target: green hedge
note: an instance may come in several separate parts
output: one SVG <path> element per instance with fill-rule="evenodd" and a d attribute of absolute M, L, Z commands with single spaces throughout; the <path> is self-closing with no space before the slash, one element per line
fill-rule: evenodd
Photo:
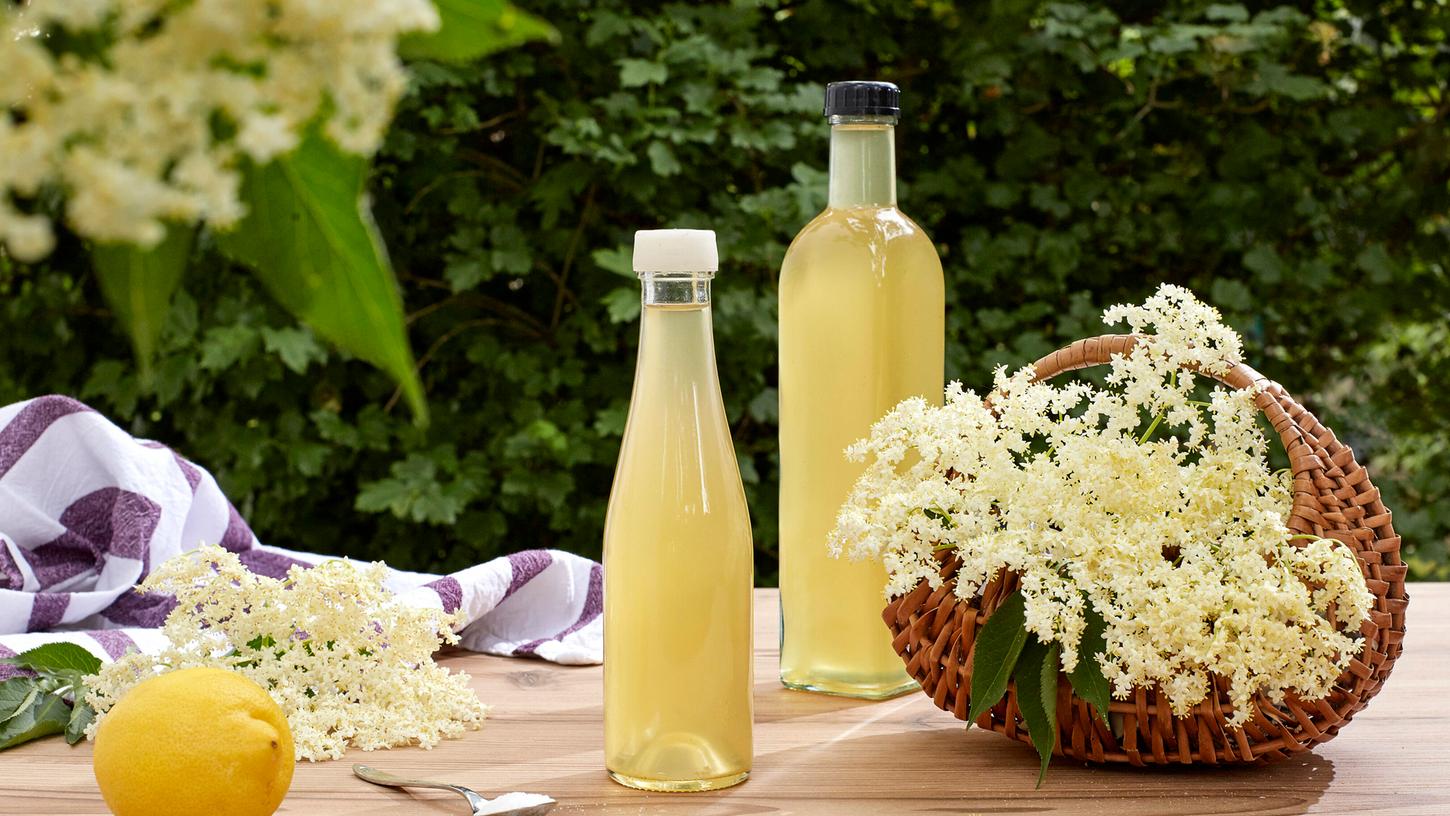
<path fill-rule="evenodd" d="M 213 470 L 264 539 L 279 545 L 386 559 L 401 567 L 448 570 L 519 548 L 554 545 L 595 556 L 632 378 L 638 297 L 627 259 L 635 229 L 694 225 L 718 230 L 724 263 L 717 285 L 717 338 L 723 387 L 754 516 L 761 581 L 775 577 L 775 272 L 789 238 L 824 204 L 827 130 L 819 115 L 824 81 L 883 77 L 903 86 L 905 113 L 899 137 L 902 206 L 938 240 L 948 278 L 948 375 L 982 388 L 993 365 L 1022 363 L 1098 326 L 1102 306 L 1143 296 L 1163 280 L 1186 284 L 1219 305 L 1248 338 L 1250 359 L 1325 416 L 1371 463 L 1404 535 L 1416 578 L 1450 577 L 1450 411 L 1441 385 L 1450 373 L 1450 139 L 1447 135 L 1450 13 L 1444 5 L 1325 1 L 1288 6 L 1122 3 L 776 2 L 689 4 L 540 0 L 527 6 L 560 28 L 561 46 L 530 46 L 469 68 L 422 63 L 372 182 L 377 215 L 400 273 L 434 423 L 417 429 L 384 375 L 326 349 L 203 242 L 170 317 L 153 381 L 143 385 L 76 246 L 63 246 L 43 269 L 0 264 L 0 402 L 57 390 L 77 394 L 141 434 L 168 441 Z"/>

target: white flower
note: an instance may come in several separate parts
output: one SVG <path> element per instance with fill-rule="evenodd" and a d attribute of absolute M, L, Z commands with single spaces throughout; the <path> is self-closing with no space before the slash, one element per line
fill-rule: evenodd
<path fill-rule="evenodd" d="M 368 156 L 377 150 L 406 80 L 395 46 L 404 33 L 436 30 L 439 18 L 431 0 L 182 0 L 32 0 L 0 7 L 0 235 L 12 255 L 31 262 L 47 255 L 53 242 L 49 225 L 36 226 L 34 209 L 41 190 L 56 190 L 66 199 L 65 220 L 82 238 L 152 245 L 165 234 L 163 221 L 229 227 L 245 213 L 238 196 L 241 158 L 264 163 L 295 148 L 308 124 L 324 116 L 323 131 L 346 151 Z M 49 53 L 59 28 L 105 44 L 97 54 Z"/>
<path fill-rule="evenodd" d="M 135 684 L 154 675 L 188 667 L 211 666 L 237 671 L 266 688 L 287 716 L 299 759 L 341 758 L 349 746 L 369 750 L 416 744 L 426 747 L 480 726 L 488 711 L 468 686 L 468 675 L 451 673 L 433 662 L 432 655 L 440 645 L 458 642 L 451 629 L 458 619 L 439 610 L 404 606 L 383 586 L 387 573 L 382 564 L 362 565 L 332 560 L 304 570 L 294 567 L 282 581 L 259 576 L 244 568 L 235 554 L 211 545 L 169 559 L 143 583 L 142 590 L 173 594 L 179 602 L 162 627 L 170 644 L 160 655 L 127 654 L 88 680 L 89 700 L 99 714 L 90 735 L 112 706 Z"/>
<path fill-rule="evenodd" d="M 1339 542 L 1293 539 L 1286 523 L 1292 500 L 1287 475 L 1270 472 L 1253 393 L 1214 387 L 1205 401 L 1194 398 L 1197 379 L 1184 369 L 1225 373 L 1241 355 L 1241 340 L 1212 310 L 1183 288 L 1164 286 L 1140 306 L 1115 306 L 1104 313 L 1105 322 L 1126 321 L 1134 331 L 1152 335 L 1129 356 L 1112 360 L 1103 389 L 1083 382 L 1037 383 L 1031 368 L 996 371 L 991 409 L 955 382 L 947 387 L 944 406 L 907 399 L 884 417 L 847 454 L 868 464 L 843 507 L 829 542 L 833 552 L 881 559 L 888 570 L 887 596 L 899 596 L 923 581 L 940 586 L 935 550 L 949 547 L 961 560 L 955 591 L 966 600 L 1003 570 L 1020 574 L 1028 629 L 1040 639 L 1060 643 L 1063 669 L 1075 668 L 1088 605 L 1105 619 L 1108 650 L 1098 661 L 1120 698 L 1136 687 L 1160 686 L 1176 714 L 1184 715 L 1208 694 L 1213 674 L 1229 679 L 1233 724 L 1245 722 L 1254 693 L 1321 699 L 1362 646 L 1356 631 L 1373 603 L 1356 558 Z M 1181 426 L 1184 438 L 1161 433 Z"/>
<path fill-rule="evenodd" d="M 299 138 L 294 125 L 279 115 L 255 114 L 247 117 L 237 137 L 237 146 L 252 159 L 260 164 L 264 164 L 272 160 L 275 156 L 289 152 L 297 145 Z"/>
<path fill-rule="evenodd" d="M 0 240 L 4 241 L 10 252 L 18 259 L 25 262 L 31 262 L 42 258 L 50 252 L 54 243 L 54 237 L 48 220 L 42 217 L 15 213 L 7 213 L 0 207 Z"/>

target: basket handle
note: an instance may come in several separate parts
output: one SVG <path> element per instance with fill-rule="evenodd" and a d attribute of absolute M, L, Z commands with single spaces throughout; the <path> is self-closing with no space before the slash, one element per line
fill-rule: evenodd
<path fill-rule="evenodd" d="M 1108 364 L 1114 355 L 1128 355 L 1146 337 L 1136 334 L 1108 334 L 1078 340 L 1036 361 L 1033 365 L 1038 381 L 1049 379 L 1061 373 Z M 1208 375 L 1232 388 L 1239 389 L 1247 388 L 1260 381 L 1273 385 L 1262 375 L 1244 363 L 1236 363 L 1224 376 Z"/>
<path fill-rule="evenodd" d="M 1230 388 L 1241 389 L 1261 385 L 1254 401 L 1278 434 L 1290 461 L 1290 469 L 1295 481 L 1306 480 L 1305 485 L 1313 485 L 1315 471 L 1322 473 L 1326 465 L 1307 441 L 1299 420 L 1306 419 L 1315 424 L 1312 416 L 1279 385 L 1240 361 L 1223 375 L 1209 375 Z M 1147 338 L 1137 334 L 1108 334 L 1078 340 L 1036 361 L 1033 365 L 1037 381 L 1049 379 L 1059 374 L 1109 363 L 1114 355 L 1126 355 Z M 1295 489 L 1294 505 L 1288 527 L 1296 533 L 1309 533 L 1320 514 L 1311 490 Z"/>

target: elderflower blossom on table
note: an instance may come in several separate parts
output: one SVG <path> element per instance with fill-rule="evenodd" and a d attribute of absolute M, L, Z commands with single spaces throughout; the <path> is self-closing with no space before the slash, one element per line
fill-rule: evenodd
<path fill-rule="evenodd" d="M 1241 357 L 1240 339 L 1213 310 L 1180 287 L 1164 286 L 1140 306 L 1112 306 L 1102 317 L 1109 324 L 1125 321 L 1145 338 L 1130 355 L 1112 360 L 1105 388 L 1078 381 L 1058 385 L 1035 381 L 1031 366 L 1010 374 L 999 368 L 990 406 L 953 382 L 940 408 L 914 397 L 898 405 L 847 451 L 852 460 L 870 460 L 844 506 L 830 540 L 833 552 L 882 559 L 889 572 L 888 597 L 903 595 L 923 580 L 940 587 L 938 550 L 952 550 L 961 560 L 955 593 L 968 600 L 1002 570 L 1020 575 L 1028 630 L 1042 641 L 1060 643 L 1063 671 L 1076 667 L 1088 603 L 1105 618 L 1108 648 L 1098 662 L 1121 700 L 1135 687 L 1159 686 L 1179 717 L 1207 697 L 1214 674 L 1230 681 L 1231 725 L 1244 723 L 1256 692 L 1279 702 L 1288 690 L 1306 699 L 1322 699 L 1362 646 L 1357 630 L 1373 603 L 1354 555 L 1338 541 L 1295 538 L 1286 525 L 1292 504 L 1287 475 L 1271 473 L 1252 392 L 1215 387 L 1206 402 L 1193 400 L 1195 378 L 1187 369 L 1222 375 Z M 1183 428 L 1184 437 L 1151 438 L 1160 425 Z"/>
<path fill-rule="evenodd" d="M 426 748 L 480 726 L 488 711 L 469 687 L 467 674 L 449 672 L 432 661 L 432 653 L 441 645 L 457 642 L 451 628 L 457 617 L 438 610 L 405 606 L 383 587 L 387 569 L 380 563 L 363 566 L 340 560 L 323 562 L 309 569 L 292 568 L 284 580 L 274 579 L 248 572 L 235 554 L 211 545 L 169 559 L 140 586 L 143 591 L 173 594 L 179 603 L 163 624 L 169 647 L 157 655 L 129 653 L 86 681 L 98 719 L 87 732 L 92 736 L 106 713 L 130 688 L 150 676 L 203 665 L 237 671 L 266 688 L 288 718 L 299 760 L 339 759 L 350 746 L 368 750 L 415 744 Z"/>
<path fill-rule="evenodd" d="M 164 236 L 163 220 L 227 228 L 242 217 L 239 168 L 244 159 L 264 164 L 294 148 L 308 123 L 323 115 L 325 133 L 345 150 L 367 156 L 376 151 L 406 79 L 395 48 L 402 33 L 436 30 L 440 21 L 431 0 L 32 0 L 0 9 L 0 243 L 21 261 L 36 261 L 49 253 L 55 240 L 49 219 L 19 204 L 58 190 L 66 199 L 65 219 L 80 237 L 152 247 Z"/>

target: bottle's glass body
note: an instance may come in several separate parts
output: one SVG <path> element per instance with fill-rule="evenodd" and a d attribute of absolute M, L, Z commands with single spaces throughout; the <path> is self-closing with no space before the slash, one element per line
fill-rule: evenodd
<path fill-rule="evenodd" d="M 872 424 L 905 397 L 917 396 L 940 402 L 944 375 L 944 281 L 936 248 L 922 230 L 895 206 L 894 116 L 832 117 L 830 206 L 799 233 L 787 252 L 779 282 L 780 505 L 781 679 L 788 687 L 872 699 L 891 697 L 916 687 L 893 648 L 883 619 L 885 572 L 881 563 L 832 558 L 826 542 L 841 505 L 863 466 L 845 460 L 844 448 L 867 434 Z"/>
<path fill-rule="evenodd" d="M 752 763 L 752 615 L 753 543 L 746 501 L 721 396 L 714 356 L 708 274 L 645 274 L 641 337 L 631 406 L 610 498 L 604 538 L 605 592 L 605 752 L 607 769 L 615 780 L 631 787 L 667 791 L 711 790 L 735 784 L 747 778 Z"/>

